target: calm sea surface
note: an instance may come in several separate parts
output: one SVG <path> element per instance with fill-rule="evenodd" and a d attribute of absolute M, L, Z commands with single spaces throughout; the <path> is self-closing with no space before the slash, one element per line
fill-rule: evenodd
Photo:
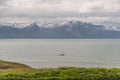
<path fill-rule="evenodd" d="M 120 69 L 120 39 L 85 39 L 87 40 L 81 39 L 0 39 L 0 58 L 1 60 L 5 60 L 17 62 L 23 63 L 35 68 L 39 68 L 56 67 L 63 67 L 67 66 L 76 67 L 119 67 Z M 64 54 L 64 56 L 60 56 L 60 54 Z"/>

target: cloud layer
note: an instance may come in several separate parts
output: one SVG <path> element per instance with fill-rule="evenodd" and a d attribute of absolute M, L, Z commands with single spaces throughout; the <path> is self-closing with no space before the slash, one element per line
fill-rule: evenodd
<path fill-rule="evenodd" d="M 79 19 L 85 21 L 85 20 L 88 21 L 102 23 L 106 22 L 104 21 L 111 22 L 110 20 L 113 19 L 115 20 L 111 20 L 118 23 L 119 23 L 120 17 L 120 0 L 0 0 L 0 17 L 1 17 L 0 21 L 5 20 L 12 18 L 13 20 L 17 18 L 19 18 L 18 21 L 19 19 L 23 20 L 23 18 L 30 20 L 30 18 L 33 18 L 38 20 L 38 18 L 45 18 L 52 19 L 56 18 L 61 19 Z"/>

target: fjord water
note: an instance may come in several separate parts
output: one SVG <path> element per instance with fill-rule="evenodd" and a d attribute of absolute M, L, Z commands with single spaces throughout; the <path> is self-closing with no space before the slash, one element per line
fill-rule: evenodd
<path fill-rule="evenodd" d="M 63 67 L 67 66 L 76 67 L 120 67 L 120 40 L 118 39 L 1 39 L 0 42 L 0 58 L 1 60 L 5 60 L 17 62 L 23 63 L 35 68 L 39 68 L 56 67 Z M 64 56 L 60 56 L 60 54 L 64 54 Z"/>

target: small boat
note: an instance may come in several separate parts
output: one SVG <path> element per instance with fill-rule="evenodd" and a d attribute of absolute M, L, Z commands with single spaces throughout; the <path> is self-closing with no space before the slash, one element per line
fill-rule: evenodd
<path fill-rule="evenodd" d="M 61 56 L 65 56 L 65 54 L 61 53 L 62 54 L 58 54 Z"/>

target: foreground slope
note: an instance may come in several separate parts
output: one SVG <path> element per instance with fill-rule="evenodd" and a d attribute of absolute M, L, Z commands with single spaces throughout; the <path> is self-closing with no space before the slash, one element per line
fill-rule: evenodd
<path fill-rule="evenodd" d="M 0 71 L 0 79 L 3 80 L 120 80 L 120 69 L 113 69 L 97 68 L 78 68 L 68 67 L 65 67 L 61 68 L 57 68 L 41 69 L 37 69 L 25 70 L 21 70 L 5 71 Z"/>
<path fill-rule="evenodd" d="M 18 63 L 5 61 L 1 60 L 0 61 L 0 70 L 4 70 L 13 69 L 29 69 L 30 67 L 26 65 Z"/>
<path fill-rule="evenodd" d="M 113 68 L 109 69 L 103 68 L 82 68 L 68 67 L 52 68 L 35 69 L 31 68 L 30 67 L 23 64 L 11 62 L 5 61 L 0 60 L 0 80 L 120 80 L 120 69 L 118 68 Z"/>

